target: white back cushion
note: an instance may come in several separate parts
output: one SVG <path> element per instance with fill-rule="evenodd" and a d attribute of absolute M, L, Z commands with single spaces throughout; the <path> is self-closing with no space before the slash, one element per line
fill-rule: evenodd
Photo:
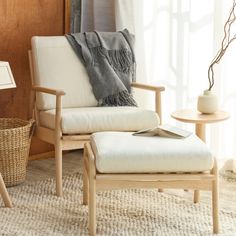
<path fill-rule="evenodd" d="M 34 73 L 34 79 L 33 84 L 36 85 L 65 91 L 66 95 L 63 97 L 62 102 L 64 108 L 83 107 L 97 106 L 97 101 L 94 96 L 85 67 L 84 66 L 74 52 L 65 36 L 49 36 L 45 37 L 39 36 L 34 36 L 31 41 L 32 45 L 32 54 Z M 36 101 L 38 109 L 42 110 L 55 109 L 55 97 L 44 93 L 37 93 Z"/>

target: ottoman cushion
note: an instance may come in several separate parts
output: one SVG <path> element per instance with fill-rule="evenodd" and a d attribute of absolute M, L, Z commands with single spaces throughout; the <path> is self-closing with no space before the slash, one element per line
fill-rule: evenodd
<path fill-rule="evenodd" d="M 206 144 L 195 135 L 193 134 L 186 138 L 181 139 L 167 138 L 157 136 L 153 137 L 133 136 L 131 132 L 98 132 L 91 135 L 91 143 L 95 156 L 97 170 L 102 173 L 140 173 L 175 172 L 199 172 L 212 169 L 214 160 L 212 155 Z"/>

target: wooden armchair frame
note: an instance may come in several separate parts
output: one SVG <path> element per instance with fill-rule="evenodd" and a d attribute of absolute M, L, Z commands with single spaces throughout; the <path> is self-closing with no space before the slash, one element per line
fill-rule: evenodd
<path fill-rule="evenodd" d="M 90 138 L 90 135 L 63 135 L 61 128 L 61 119 L 62 105 L 61 101 L 63 96 L 66 95 L 64 91 L 55 89 L 36 86 L 33 84 L 34 78 L 32 59 L 32 53 L 33 52 L 29 51 L 29 59 L 31 75 L 32 85 L 32 97 L 31 106 L 33 111 L 33 115 L 36 121 L 36 130 L 35 135 L 40 139 L 46 142 L 54 145 L 55 149 L 56 176 L 56 192 L 57 196 L 63 196 L 62 185 L 62 151 L 67 150 L 82 149 L 84 148 L 84 144 L 88 142 Z M 54 130 L 41 126 L 39 116 L 39 111 L 36 105 L 36 93 L 45 93 L 53 95 L 56 97 L 56 105 L 55 128 Z M 158 114 L 161 121 L 161 92 L 165 90 L 165 88 L 161 86 L 156 86 L 146 85 L 138 83 L 132 83 L 132 87 L 150 91 L 153 91 L 155 94 L 155 110 Z"/>
<path fill-rule="evenodd" d="M 217 234 L 219 231 L 218 206 L 218 172 L 217 163 L 214 159 L 214 166 L 210 172 L 195 173 L 166 173 L 146 174 L 148 173 L 128 174 L 121 173 L 115 174 L 105 174 L 97 172 L 96 167 L 95 157 L 92 149 L 90 143 L 86 143 L 84 151 L 83 174 L 83 204 L 89 206 L 89 235 L 92 236 L 96 235 L 96 192 L 98 191 L 115 189 L 130 188 L 153 188 L 158 189 L 168 188 L 183 189 L 204 190 L 208 190 L 212 192 L 212 209 L 213 229 L 213 233 Z"/>

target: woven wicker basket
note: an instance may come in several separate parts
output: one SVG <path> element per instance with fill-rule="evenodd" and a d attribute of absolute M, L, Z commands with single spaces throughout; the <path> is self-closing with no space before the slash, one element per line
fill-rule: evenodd
<path fill-rule="evenodd" d="M 25 180 L 26 174 L 26 169 L 28 158 L 31 139 L 33 132 L 34 120 L 27 121 L 15 118 L 0 118 L 0 172 L 5 182 L 6 186 L 13 186 L 21 183 Z"/>

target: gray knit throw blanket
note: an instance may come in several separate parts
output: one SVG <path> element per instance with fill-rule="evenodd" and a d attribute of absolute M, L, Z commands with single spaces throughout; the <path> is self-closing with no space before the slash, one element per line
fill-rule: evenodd
<path fill-rule="evenodd" d="M 88 74 L 94 95 L 98 102 L 98 106 L 137 106 L 137 105 L 131 94 L 131 81 L 135 81 L 135 59 L 133 49 L 133 44 L 134 38 L 127 29 L 117 32 L 88 32 L 65 35 L 76 54 L 85 66 Z"/>

